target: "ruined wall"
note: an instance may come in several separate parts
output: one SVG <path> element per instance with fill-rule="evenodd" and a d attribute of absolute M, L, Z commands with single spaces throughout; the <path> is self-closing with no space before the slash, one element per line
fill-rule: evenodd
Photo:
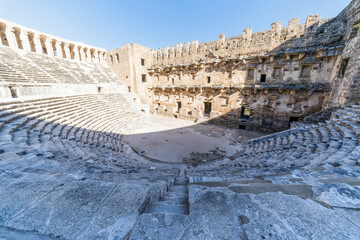
<path fill-rule="evenodd" d="M 345 24 L 335 19 L 320 20 L 320 15 L 308 16 L 306 23 L 299 25 L 299 19 L 292 19 L 287 27 L 283 27 L 279 22 L 272 24 L 272 30 L 252 34 L 250 28 L 244 30 L 244 35 L 226 39 L 222 33 L 218 41 L 199 44 L 195 41 L 190 46 L 187 42 L 183 47 L 179 43 L 176 48 L 172 47 L 154 52 L 153 65 L 149 70 L 153 86 L 152 111 L 157 113 L 191 119 L 202 118 L 205 112 L 205 102 L 211 103 L 211 110 L 208 116 L 211 122 L 227 126 L 245 128 L 250 130 L 277 131 L 288 128 L 290 121 L 299 120 L 322 109 L 322 104 L 329 93 L 332 80 L 337 74 L 337 68 L 340 62 L 342 52 L 344 47 L 342 35 L 345 30 Z M 197 94 L 191 91 L 192 87 L 202 90 Z M 244 116 L 244 109 L 248 112 L 249 116 Z"/>
<path fill-rule="evenodd" d="M 151 110 L 156 113 L 188 119 L 204 118 L 221 125 L 268 131 L 282 130 L 288 127 L 290 121 L 301 119 L 325 108 L 342 105 L 359 100 L 360 89 L 357 81 L 360 80 L 358 33 L 353 31 L 360 26 L 358 20 L 359 0 L 355 0 L 335 18 L 321 20 L 320 15 L 309 16 L 305 23 L 300 23 L 298 18 L 291 19 L 286 27 L 280 22 L 273 23 L 270 30 L 253 33 L 251 28 L 246 28 L 241 36 L 226 38 L 222 33 L 216 41 L 201 43 L 194 41 L 154 50 L 147 49 L 146 62 L 150 64 L 147 69 L 148 75 L 147 81 L 136 86 L 134 90 L 138 94 L 147 93 L 146 98 L 151 105 Z M 129 70 L 119 70 L 120 75 Z M 133 68 L 138 69 L 135 64 L 131 63 Z M 113 56 L 112 50 L 109 54 Z"/>
<path fill-rule="evenodd" d="M 149 96 L 149 92 L 148 88 L 151 87 L 151 80 L 148 74 L 147 68 L 150 67 L 152 53 L 152 49 L 133 43 L 111 51 L 108 53 L 107 60 L 108 64 L 119 77 L 124 81 L 126 85 L 130 87 L 130 91 L 134 92 L 139 95 L 143 103 L 150 103 Z"/>
<path fill-rule="evenodd" d="M 324 104 L 324 108 L 331 107 L 340 107 L 352 103 L 356 103 L 360 101 L 360 51 L 360 35 L 359 31 L 360 25 L 360 0 L 354 0 L 339 14 L 338 19 L 346 24 L 346 30 L 343 37 L 345 41 L 344 45 L 344 49 L 340 60 L 340 64 L 338 64 L 336 69 L 337 75 L 333 79 L 331 88 L 332 90 Z"/>

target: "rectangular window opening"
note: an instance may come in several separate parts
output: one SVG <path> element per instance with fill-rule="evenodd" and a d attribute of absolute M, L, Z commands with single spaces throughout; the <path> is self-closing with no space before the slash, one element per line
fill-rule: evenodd
<path fill-rule="evenodd" d="M 253 79 L 254 77 L 254 69 L 248 69 L 247 75 L 247 79 Z"/>
<path fill-rule="evenodd" d="M 177 102 L 177 107 L 178 107 L 177 111 L 179 112 L 181 108 L 181 102 Z"/>
<path fill-rule="evenodd" d="M 241 109 L 241 113 L 240 120 L 243 121 L 247 122 L 250 116 L 250 108 L 248 107 L 242 106 Z"/>
<path fill-rule="evenodd" d="M 303 66 L 301 70 L 300 77 L 310 77 L 310 75 L 311 67 L 309 66 Z"/>
<path fill-rule="evenodd" d="M 260 83 L 265 83 L 266 79 L 266 74 L 261 74 L 260 81 Z"/>
<path fill-rule="evenodd" d="M 281 74 L 281 67 L 275 67 L 273 73 L 273 77 L 275 78 L 279 78 Z"/>
<path fill-rule="evenodd" d="M 211 109 L 211 102 L 204 102 L 204 114 L 206 115 L 210 115 Z"/>
<path fill-rule="evenodd" d="M 345 75 L 346 70 L 349 60 L 349 58 L 345 58 L 347 59 L 343 59 L 341 63 L 339 71 L 338 78 L 343 78 Z"/>
<path fill-rule="evenodd" d="M 349 39 L 350 40 L 355 37 L 356 37 L 356 36 L 358 32 L 359 27 L 360 29 L 360 20 L 359 20 L 355 22 L 352 29 Z"/>
<path fill-rule="evenodd" d="M 146 82 L 146 74 L 142 74 L 142 82 Z"/>
<path fill-rule="evenodd" d="M 141 59 L 141 65 L 144 66 L 145 66 L 145 59 Z"/>
<path fill-rule="evenodd" d="M 209 85 L 211 81 L 211 77 L 208 76 L 207 78 L 207 82 Z"/>

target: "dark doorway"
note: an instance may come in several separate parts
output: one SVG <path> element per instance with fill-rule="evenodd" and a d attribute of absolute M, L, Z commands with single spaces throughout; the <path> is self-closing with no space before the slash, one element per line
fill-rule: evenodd
<path fill-rule="evenodd" d="M 248 107 L 242 106 L 241 109 L 241 117 L 240 115 L 241 121 L 248 121 L 250 114 L 250 108 Z"/>
<path fill-rule="evenodd" d="M 103 88 L 102 87 L 98 87 L 98 93 L 101 93 Z"/>
<path fill-rule="evenodd" d="M 299 120 L 299 117 L 290 117 L 289 124 L 290 127 L 291 125 L 292 124 L 290 123 L 295 122 Z"/>
<path fill-rule="evenodd" d="M 181 102 L 177 102 L 178 110 L 179 112 L 181 108 Z"/>
<path fill-rule="evenodd" d="M 239 125 L 239 129 L 245 130 L 246 129 L 245 125 Z"/>
<path fill-rule="evenodd" d="M 265 83 L 266 79 L 266 74 L 261 74 L 260 83 Z"/>
<path fill-rule="evenodd" d="M 10 89 L 10 91 L 12 98 L 18 98 L 17 88 L 15 87 L 9 87 Z"/>
<path fill-rule="evenodd" d="M 204 113 L 208 115 L 210 114 L 211 110 L 211 102 L 204 102 Z"/>

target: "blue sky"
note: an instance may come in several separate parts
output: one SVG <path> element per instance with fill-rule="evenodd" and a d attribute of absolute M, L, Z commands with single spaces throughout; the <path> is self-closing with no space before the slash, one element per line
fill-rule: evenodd
<path fill-rule="evenodd" d="M 130 0 L 126 1 L 120 0 L 63 0 L 59 1 L 51 0 L 0 0 L 0 17 L 43 32 L 72 40 L 86 43 L 111 50 L 132 42 L 156 49 L 194 40 L 201 42 L 216 40 L 220 33 L 225 33 L 226 37 L 241 35 L 244 28 L 252 27 L 254 32 L 270 29 L 271 23 L 281 21 L 285 27 L 291 18 L 299 17 L 302 24 L 308 15 L 321 14 L 323 19 L 336 16 L 352 0 L 220 0 L 185 0 L 181 1 L 173 0 Z"/>

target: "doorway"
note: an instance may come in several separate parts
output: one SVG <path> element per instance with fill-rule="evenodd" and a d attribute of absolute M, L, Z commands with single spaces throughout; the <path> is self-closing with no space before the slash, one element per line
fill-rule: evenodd
<path fill-rule="evenodd" d="M 204 114 L 206 115 L 210 115 L 211 109 L 211 102 L 204 102 Z"/>
<path fill-rule="evenodd" d="M 180 111 L 181 107 L 181 102 L 177 102 L 178 112 Z"/>

